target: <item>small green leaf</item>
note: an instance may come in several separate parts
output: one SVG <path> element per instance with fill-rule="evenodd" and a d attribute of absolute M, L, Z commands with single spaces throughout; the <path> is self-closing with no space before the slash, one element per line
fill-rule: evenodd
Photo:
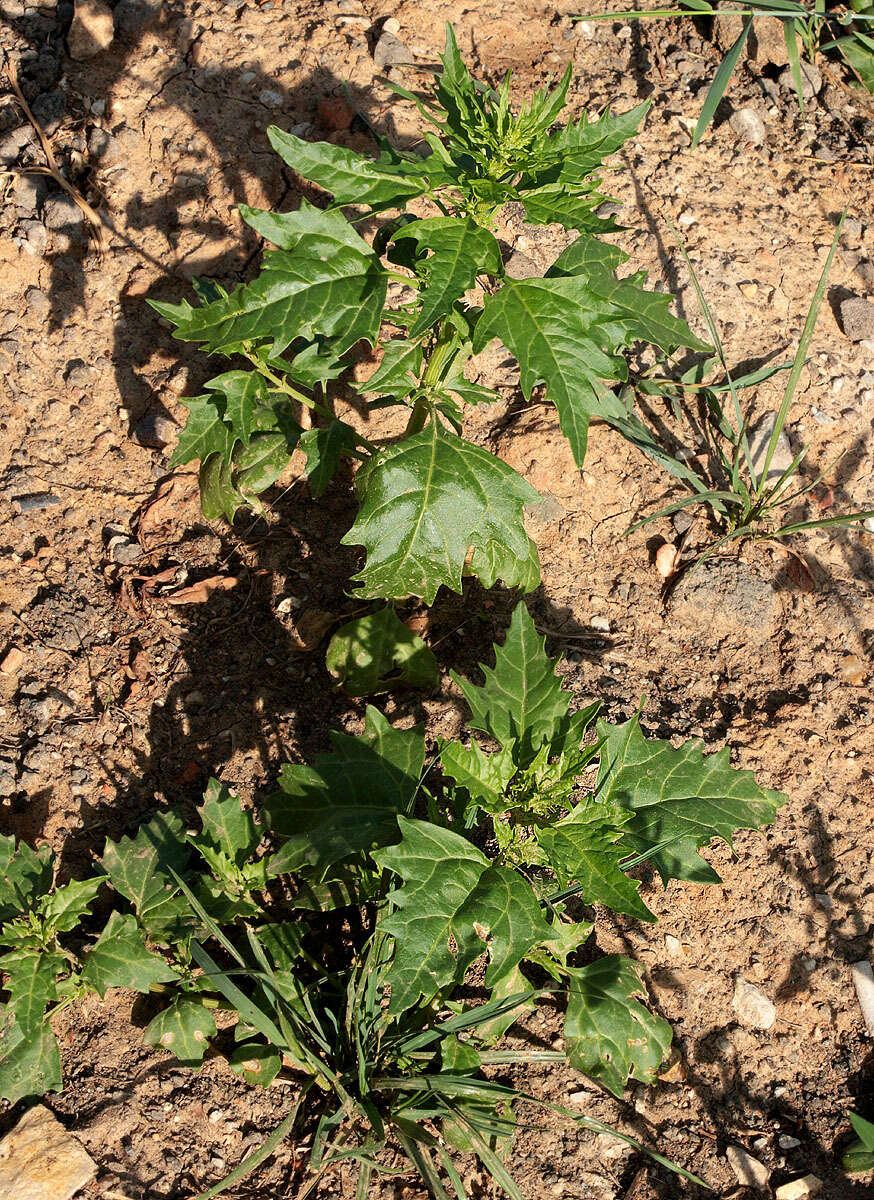
<path fill-rule="evenodd" d="M 670 1024 L 643 1007 L 634 997 L 645 996 L 638 964 L 622 956 L 610 955 L 583 967 L 569 970 L 570 988 L 564 1032 L 571 1065 L 602 1083 L 616 1096 L 620 1096 L 627 1080 L 631 1078 L 646 1083 L 654 1082 L 656 1070 L 666 1055 L 672 1039 Z"/>
<path fill-rule="evenodd" d="M 205 461 L 214 454 L 224 461 L 229 456 L 235 439 L 230 429 L 223 419 L 223 400 L 213 395 L 202 395 L 184 398 L 180 401 L 190 410 L 185 425 L 180 432 L 177 443 L 170 460 L 170 466 L 174 467 L 196 460 Z"/>
<path fill-rule="evenodd" d="M 393 607 L 389 606 L 346 623 L 332 637 L 326 656 L 326 668 L 348 695 L 355 697 L 371 695 L 401 686 L 424 689 L 434 689 L 439 677 L 437 661 L 429 647 L 399 619 Z"/>
<path fill-rule="evenodd" d="M 55 933 L 62 933 L 70 931 L 78 924 L 98 893 L 105 880 L 101 877 L 79 881 L 73 881 L 61 887 L 55 888 L 42 904 L 42 913 Z"/>
<path fill-rule="evenodd" d="M 69 970 L 65 956 L 58 951 L 46 951 L 36 948 L 25 948 L 6 955 L 0 960 L 0 970 L 8 976 L 6 988 L 9 994 L 8 1008 L 23 1033 L 28 1037 L 42 1023 L 47 1006 L 58 998 L 57 987 L 57 976 Z"/>
<path fill-rule="evenodd" d="M 429 180 L 427 174 L 411 171 L 407 161 L 395 155 L 383 154 L 376 160 L 370 160 L 346 148 L 323 142 L 310 144 L 271 125 L 267 132 L 272 147 L 295 172 L 333 194 L 337 204 L 366 204 L 374 208 L 395 207 L 428 190 Z M 253 226 L 275 244 L 282 245 L 268 219 L 276 214 L 264 214 L 260 224 Z"/>
<path fill-rule="evenodd" d="M 500 247 L 493 234 L 468 217 L 435 217 L 413 222 L 394 234 L 394 241 L 409 239 L 414 241 L 418 249 L 431 251 L 431 255 L 417 263 L 417 271 L 426 277 L 426 287 L 421 297 L 422 307 L 409 335 L 414 338 L 431 328 L 475 282 L 479 271 L 491 275 L 502 274 L 503 268 Z"/>
<path fill-rule="evenodd" d="M 146 1045 L 164 1048 L 172 1052 L 182 1064 L 195 1067 L 200 1064 L 208 1047 L 208 1039 L 216 1034 L 217 1030 L 212 1013 L 200 1002 L 179 996 L 170 1006 L 160 1012 L 149 1024 L 144 1031 L 143 1040 Z"/>
<path fill-rule="evenodd" d="M 190 839 L 211 864 L 219 856 L 224 856 L 240 869 L 253 854 L 261 839 L 261 831 L 255 824 L 251 812 L 243 806 L 239 798 L 231 792 L 227 786 L 218 780 L 212 778 L 207 785 L 203 804 L 198 808 L 203 831 Z"/>
<path fill-rule="evenodd" d="M 306 469 L 313 497 L 318 498 L 323 494 L 337 470 L 341 456 L 356 448 L 359 439 L 355 430 L 344 422 L 336 420 L 325 426 L 312 428 L 303 432 L 300 438 L 301 448 L 305 451 L 307 460 Z"/>
<path fill-rule="evenodd" d="M 214 378 L 204 385 L 210 392 L 219 392 L 224 399 L 223 414 L 224 419 L 244 445 L 248 445 L 256 409 L 270 402 L 266 381 L 254 371 L 244 371 L 238 370 L 225 373 Z"/>
<path fill-rule="evenodd" d="M 185 840 L 185 826 L 180 817 L 174 813 L 158 814 L 132 837 L 123 837 L 116 843 L 107 840 L 101 864 L 115 890 L 130 901 L 144 927 L 154 936 L 158 936 L 177 920 L 186 907 L 179 900 L 170 870 L 182 873 L 191 853 Z"/>
<path fill-rule="evenodd" d="M 24 1034 L 7 1009 L 0 1016 L 0 1095 L 11 1105 L 22 1099 L 41 1097 L 48 1092 L 62 1090 L 62 1077 L 59 1046 L 47 1022 L 40 1023 L 28 1036 Z"/>
<path fill-rule="evenodd" d="M 874 1170 L 874 1125 L 855 1113 L 850 1113 L 849 1118 L 853 1128 L 857 1135 L 856 1140 L 847 1147 L 842 1156 L 842 1165 L 844 1170 L 851 1173 L 865 1171 Z"/>
<path fill-rule="evenodd" d="M 358 390 L 364 393 L 375 393 L 400 399 L 409 395 L 418 385 L 421 373 L 423 354 L 422 344 L 402 338 L 388 341 L 383 347 L 383 356 L 378 368 L 371 377 L 358 386 Z"/>
<path fill-rule="evenodd" d="M 648 921 L 656 920 L 638 895 L 639 883 L 624 873 L 619 864 L 628 854 L 622 842 L 623 829 L 615 827 L 616 818 L 624 815 L 598 805 L 583 802 L 566 817 L 552 826 L 539 829 L 536 837 L 562 887 L 575 883 L 580 885 L 580 898 L 587 904 L 602 903 L 614 911 Z"/>
<path fill-rule="evenodd" d="M 460 687 L 471 711 L 470 728 L 489 734 L 504 748 L 512 746 L 518 765 L 528 765 L 543 744 L 554 745 L 556 754 L 571 746 L 577 750 L 582 739 L 581 714 L 570 716 L 570 696 L 562 688 L 554 663 L 545 653 L 545 639 L 539 635 L 525 605 L 520 602 L 514 611 L 504 645 L 495 647 L 495 668 L 481 667 L 486 682 L 481 686 L 470 684 L 451 671 L 451 677 Z"/>
<path fill-rule="evenodd" d="M 237 1046 L 227 1060 L 232 1070 L 249 1084 L 267 1087 L 279 1073 L 282 1064 L 280 1055 L 271 1047 L 260 1043 L 249 1042 Z"/>
<path fill-rule="evenodd" d="M 51 887 L 54 855 L 47 843 L 35 850 L 25 843 L 16 841 L 14 837 L 0 835 L 0 921 L 5 921 L 31 908 Z"/>
<path fill-rule="evenodd" d="M 474 741 L 469 748 L 458 742 L 449 742 L 441 752 L 441 764 L 444 772 L 459 786 L 467 791 L 473 802 L 491 814 L 500 813 L 509 807 L 506 790 L 516 770 L 512 747 L 507 746 L 494 753 L 487 753 Z"/>
<path fill-rule="evenodd" d="M 367 564 L 353 579 L 361 585 L 361 596 L 393 599 L 420 596 L 431 605 L 441 583 L 460 593 L 467 552 L 472 551 L 470 568 L 488 588 L 500 578 L 508 586 L 534 587 L 539 578 L 534 547 L 524 528 L 521 510 L 538 496 L 532 487 L 504 463 L 480 447 L 456 437 L 433 422 L 420 432 L 379 452 L 358 472 L 357 483 L 363 501 L 356 521 L 342 542 L 367 547 Z"/>
<path fill-rule="evenodd" d="M 734 69 L 749 35 L 753 24 L 753 17 L 751 13 L 744 21 L 741 32 L 722 60 L 710 86 L 693 135 L 691 147 L 695 148 L 706 130 L 727 88 Z"/>
<path fill-rule="evenodd" d="M 86 956 L 81 974 L 82 981 L 103 997 L 109 988 L 119 987 L 147 993 L 154 984 L 171 982 L 177 978 L 177 973 L 164 959 L 148 950 L 142 933 L 134 917 L 113 912 L 103 931 L 92 949 Z"/>
<path fill-rule="evenodd" d="M 727 747 L 705 758 L 699 742 L 693 740 L 676 749 L 667 741 L 645 739 L 636 717 L 617 727 L 598 722 L 598 736 L 603 739 L 596 793 L 600 802 L 628 810 L 632 816 L 624 828 L 623 839 L 627 852 L 645 853 L 666 884 L 671 878 L 700 882 L 719 882 L 719 877 L 696 851 L 717 837 L 731 845 L 732 834 L 739 828 L 757 828 L 773 822 L 786 797 L 758 786 L 752 772 L 731 767 Z"/>

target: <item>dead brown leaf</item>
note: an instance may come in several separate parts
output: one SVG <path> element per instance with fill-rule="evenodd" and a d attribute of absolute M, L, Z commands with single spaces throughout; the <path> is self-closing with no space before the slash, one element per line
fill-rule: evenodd
<path fill-rule="evenodd" d="M 173 544 L 181 540 L 185 531 L 202 519 L 199 506 L 198 476 L 196 471 L 187 470 L 176 472 L 160 480 L 152 497 L 141 507 L 137 532 L 138 539 L 144 551 L 148 553 L 159 546 Z"/>
<path fill-rule="evenodd" d="M 230 590 L 237 586 L 239 581 L 237 577 L 221 576 L 211 576 L 167 594 L 161 595 L 160 599 L 171 605 L 197 604 L 206 602 L 213 593 Z"/>
<path fill-rule="evenodd" d="M 289 631 L 293 651 L 299 653 L 309 653 L 316 649 L 336 619 L 335 614 L 319 608 L 311 608 L 304 611 L 295 621 L 290 624 Z"/>

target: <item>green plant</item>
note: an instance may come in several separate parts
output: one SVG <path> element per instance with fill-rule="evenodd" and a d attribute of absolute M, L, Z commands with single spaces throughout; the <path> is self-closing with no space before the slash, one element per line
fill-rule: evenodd
<path fill-rule="evenodd" d="M 797 505 L 813 492 L 841 458 L 810 478 L 799 480 L 799 473 L 809 447 L 805 445 L 782 471 L 771 468 L 810 346 L 834 255 L 845 217 L 841 218 L 809 309 L 792 363 L 765 367 L 735 379 L 730 372 L 720 334 L 686 250 L 677 238 L 718 356 L 694 365 L 676 380 L 664 377 L 665 362 L 656 365 L 662 376 L 644 376 L 633 385 L 642 395 L 667 397 L 678 417 L 682 415 L 679 399 L 690 392 L 698 397 L 699 427 L 706 437 L 706 453 L 688 462 L 668 453 L 662 445 L 658 458 L 662 465 L 692 492 L 631 525 L 629 531 L 690 506 L 704 505 L 716 522 L 717 538 L 705 551 L 706 556 L 729 541 L 783 539 L 812 529 L 844 527 L 874 518 L 874 510 L 864 510 L 832 517 L 784 520 L 780 513 Z M 740 394 L 779 373 L 788 370 L 789 374 L 780 404 L 766 437 L 756 445 L 752 438 L 756 428 L 755 399 L 742 408 Z M 714 368 L 721 368 L 722 378 L 709 383 L 703 381 Z M 732 399 L 730 412 L 723 403 L 726 397 Z"/>
<path fill-rule="evenodd" d="M 777 20 L 781 22 L 795 91 L 800 109 L 804 111 L 801 53 L 812 63 L 817 53 L 837 49 L 853 73 L 870 93 L 874 93 L 874 2 L 870 0 L 850 0 L 850 11 L 838 11 L 843 5 L 833 5 L 827 10 L 825 0 L 815 0 L 812 9 L 795 0 L 738 0 L 735 8 L 720 8 L 706 0 L 681 0 L 681 7 L 604 13 L 577 17 L 577 20 L 618 20 L 663 19 L 688 16 L 720 17 L 741 16 L 743 20 L 740 33 L 725 55 L 709 87 L 692 139 L 693 149 L 699 143 L 728 87 L 731 77 L 752 30 L 754 20 Z"/>
<path fill-rule="evenodd" d="M 274 127 L 267 132 L 272 146 L 297 173 L 333 195 L 334 207 L 322 210 L 303 200 L 298 210 L 281 214 L 241 207 L 243 219 L 273 245 L 257 278 L 229 293 L 216 284 L 196 284 L 200 305 L 154 303 L 156 310 L 175 326 L 175 336 L 246 363 L 211 380 L 203 394 L 184 401 L 190 412 L 172 460 L 175 465 L 199 459 L 203 512 L 228 519 L 278 479 L 296 446 L 304 450 L 311 493 L 320 497 L 343 458 L 357 462 L 358 517 L 342 541 L 366 549 L 366 563 L 353 580 L 359 597 L 394 599 L 416 596 L 431 604 L 441 584 L 460 591 L 464 573 L 530 591 L 539 581 L 538 554 L 523 525 L 523 507 L 538 497 L 534 489 L 502 461 L 461 436 L 465 405 L 487 405 L 499 396 L 465 377 L 472 356 L 498 337 L 518 360 L 524 396 L 543 384 L 579 464 L 583 463 L 590 417 L 614 421 L 633 437 L 638 425 L 604 384 L 628 378 L 623 349 L 641 339 L 665 348 L 704 348 L 683 322 L 669 314 L 670 297 L 643 289 L 643 273 L 616 278 L 624 254 L 596 237 L 617 227 L 596 214 L 604 199 L 593 172 L 635 132 L 648 106 L 553 127 L 566 102 L 571 68 L 553 91 L 540 90 L 514 115 L 507 78 L 497 92 L 472 80 L 450 28 L 432 98 L 421 101 L 397 86 L 394 91 L 415 101 L 430 128 L 423 135 L 428 155 L 397 151 L 383 138 L 375 161 L 330 143 L 312 145 Z M 541 278 L 508 279 L 492 227 L 502 206 L 518 202 L 531 223 L 556 222 L 581 234 Z M 381 361 L 373 376 L 353 388 L 366 415 L 396 405 L 409 411 L 402 435 L 374 441 L 333 413 L 354 346 L 379 346 Z M 359 236 L 354 225 L 376 215 L 378 228 L 371 246 Z M 302 431 L 295 417 L 301 405 L 314 415 L 315 427 Z M 340 206 L 359 209 L 350 221 Z"/>
<path fill-rule="evenodd" d="M 860 1172 L 874 1170 L 874 1125 L 855 1113 L 849 1113 L 849 1119 L 857 1136 L 844 1152 L 842 1158 L 842 1167 L 849 1172 Z"/>
<path fill-rule="evenodd" d="M 471 711 L 470 728 L 489 742 L 443 742 L 429 763 L 421 729 L 395 730 L 371 707 L 363 737 L 334 734 L 332 751 L 308 765 L 287 765 L 259 823 L 222 784 L 211 782 L 194 833 L 174 814 L 156 816 L 133 837 L 106 843 L 99 878 L 54 887 L 50 854 L 4 839 L 0 943 L 10 948 L 0 962 L 7 994 L 0 1045 L 0 1093 L 12 1100 L 61 1086 L 58 1051 L 48 1023 L 52 1012 L 87 992 L 122 986 L 150 994 L 159 1008 L 145 1030 L 146 1043 L 163 1047 L 193 1068 L 218 1055 L 248 1083 L 297 1082 L 296 1100 L 264 1146 L 203 1195 L 204 1200 L 240 1179 L 304 1123 L 312 1135 L 308 1182 L 300 1194 L 311 1195 L 325 1171 L 347 1160 L 359 1168 L 357 1195 L 364 1200 L 387 1138 L 404 1151 L 435 1197 L 467 1195 L 449 1151 L 473 1152 L 509 1198 L 522 1197 L 502 1158 L 523 1104 L 540 1104 L 588 1129 L 604 1130 L 599 1122 L 517 1092 L 483 1069 L 529 1062 L 568 1062 L 618 1096 L 629 1079 L 651 1083 L 671 1041 L 669 1024 L 646 1008 L 640 968 L 625 956 L 580 954 L 594 927 L 567 907 L 571 897 L 645 920 L 654 920 L 627 871 L 648 860 L 664 880 L 718 881 L 699 848 L 772 821 L 783 796 L 759 787 L 750 772 L 731 768 L 728 749 L 705 757 L 698 742 L 678 747 L 645 738 L 636 717 L 618 726 L 599 721 L 587 746 L 598 706 L 574 712 L 525 606 L 520 605 L 482 685 L 456 679 Z M 566 997 L 563 1052 L 494 1045 L 525 1007 Z M 116 895 L 115 907 L 94 940 L 85 914 L 104 881 Z"/>

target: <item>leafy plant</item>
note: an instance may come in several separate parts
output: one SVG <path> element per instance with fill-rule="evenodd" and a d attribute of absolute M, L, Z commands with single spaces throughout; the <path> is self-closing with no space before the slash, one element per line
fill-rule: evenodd
<path fill-rule="evenodd" d="M 874 3 L 870 0 L 850 0 L 849 11 L 841 5 L 832 4 L 828 10 L 824 0 L 815 0 L 812 10 L 796 0 L 738 0 L 735 9 L 720 8 L 706 0 L 682 0 L 679 7 L 604 13 L 577 17 L 577 20 L 618 20 L 664 19 L 695 15 L 712 18 L 738 16 L 743 18 L 740 33 L 725 55 L 709 87 L 692 139 L 692 147 L 696 147 L 707 129 L 725 92 L 752 30 L 754 21 L 774 20 L 781 21 L 792 79 L 800 110 L 804 111 L 801 53 L 812 63 L 817 53 L 832 49 L 838 51 L 852 72 L 869 92 L 874 93 Z"/>
<path fill-rule="evenodd" d="M 695 742 L 678 748 L 645 738 L 636 718 L 616 726 L 599 721 L 587 746 L 598 706 L 574 712 L 525 606 L 520 605 L 481 685 L 456 678 L 471 711 L 470 728 L 485 741 L 443 743 L 429 764 L 421 729 L 395 730 L 371 707 L 362 737 L 334 734 L 332 751 L 310 765 L 287 765 L 259 824 L 222 783 L 210 783 L 194 833 L 175 815 L 159 815 L 129 838 L 107 843 L 96 879 L 53 887 L 51 856 L 5 839 L 0 942 L 11 948 L 0 961 L 8 993 L 0 1068 L 0 1091 L 10 1100 L 60 1086 L 57 1049 L 48 1024 L 52 1012 L 87 991 L 122 986 L 150 993 L 158 1007 L 143 1036 L 193 1067 L 218 1056 L 247 1083 L 293 1082 L 299 1088 L 287 1115 L 261 1147 L 201 1198 L 214 1196 L 266 1159 L 281 1141 L 305 1126 L 312 1137 L 306 1195 L 311 1195 L 325 1171 L 346 1162 L 358 1166 L 357 1196 L 364 1200 L 388 1139 L 404 1151 L 434 1197 L 467 1195 L 450 1151 L 473 1153 L 509 1198 L 522 1197 L 503 1160 L 523 1105 L 540 1105 L 590 1130 L 605 1131 L 604 1124 L 516 1091 L 484 1071 L 504 1064 L 567 1061 L 618 1096 L 629 1079 L 652 1083 L 672 1037 L 667 1023 L 647 1008 L 640 967 L 623 955 L 598 956 L 589 939 L 594 924 L 567 909 L 570 897 L 652 921 L 629 869 L 650 860 L 664 879 L 708 881 L 718 878 L 697 851 L 712 840 L 771 822 L 783 798 L 728 764 L 728 750 L 705 757 Z M 566 997 L 565 1052 L 494 1045 L 525 1007 Z M 116 906 L 93 942 L 87 910 L 103 882 L 116 893 Z"/>
<path fill-rule="evenodd" d="M 662 348 L 707 348 L 669 311 L 670 297 L 643 289 L 644 274 L 615 275 L 625 255 L 599 238 L 617 227 L 596 212 L 605 198 L 593 173 L 636 132 L 647 106 L 553 127 L 567 100 L 570 67 L 555 89 L 537 91 L 515 114 L 511 108 L 508 77 L 497 91 L 473 80 L 462 60 L 450 26 L 432 98 L 421 101 L 399 86 L 394 91 L 415 101 L 427 123 L 425 156 L 395 149 L 383 138 L 376 160 L 332 144 L 311 144 L 271 126 L 270 144 L 298 174 L 332 194 L 334 206 L 322 211 L 303 200 L 295 212 L 275 213 L 240 207 L 244 220 L 272 245 L 255 280 L 228 292 L 215 284 L 197 284 L 198 305 L 154 303 L 182 339 L 246 364 L 213 378 L 202 395 L 185 400 L 190 412 L 172 459 L 173 465 L 199 460 L 203 511 L 209 518 L 232 517 L 278 479 L 296 447 L 304 451 L 312 495 L 320 496 L 344 458 L 357 462 L 358 516 L 342 541 L 365 548 L 367 562 L 353 579 L 360 597 L 396 599 L 417 595 L 430 604 L 441 584 L 460 591 L 464 573 L 530 591 L 539 581 L 538 554 L 523 525 L 523 510 L 538 494 L 504 462 L 462 437 L 464 406 L 490 404 L 498 394 L 468 379 L 471 357 L 497 337 L 518 359 L 524 396 L 543 385 L 579 465 L 585 456 L 588 425 L 593 415 L 618 424 L 629 436 L 646 431 L 604 384 L 628 379 L 624 349 L 642 339 Z M 508 279 L 493 228 L 501 208 L 518 202 L 530 223 L 556 222 L 580 235 L 541 278 Z M 352 388 L 366 416 L 393 405 L 409 411 L 402 435 L 372 441 L 353 425 L 334 416 L 335 400 Z M 353 385 L 343 378 L 360 343 L 379 348 L 380 366 L 366 382 Z M 354 229 L 359 221 L 377 215 L 379 226 L 371 246 Z M 302 431 L 296 416 L 301 406 L 312 411 L 315 427 Z M 358 208 L 351 221 L 339 206 Z"/>
<path fill-rule="evenodd" d="M 393 607 L 386 607 L 348 622 L 339 628 L 331 639 L 326 656 L 326 668 L 348 695 L 355 697 L 373 695 L 400 685 L 414 688 L 431 689 L 438 683 L 438 667 L 436 658 L 425 642 L 401 621 Z"/>
<path fill-rule="evenodd" d="M 855 1113 L 849 1113 L 849 1119 L 857 1136 L 844 1152 L 842 1159 L 842 1167 L 849 1172 L 860 1172 L 874 1169 L 874 1125 Z"/>
<path fill-rule="evenodd" d="M 663 377 L 644 376 L 634 385 L 641 394 L 668 398 L 677 416 L 681 415 L 680 399 L 690 392 L 698 397 L 699 427 L 707 438 L 706 453 L 688 462 L 670 454 L 661 444 L 658 457 L 662 465 L 691 492 L 630 526 L 633 530 L 654 520 L 692 506 L 703 505 L 715 521 L 718 535 L 701 558 L 727 543 L 740 539 L 766 540 L 782 539 L 817 528 L 847 527 L 874 517 L 874 509 L 823 518 L 788 519 L 781 515 L 811 494 L 838 462 L 834 462 L 811 478 L 799 478 L 809 447 L 805 446 L 782 470 L 772 466 L 814 332 L 829 273 L 845 217 L 841 218 L 809 309 L 792 363 L 768 366 L 735 379 L 730 372 L 720 334 L 685 248 L 679 243 L 694 284 L 709 332 L 717 349 L 717 357 L 695 365 L 675 380 L 664 376 L 665 362 L 657 366 Z M 789 372 L 779 409 L 770 423 L 767 414 L 756 416 L 755 399 L 741 406 L 741 393 L 785 370 Z M 721 367 L 721 378 L 711 383 L 704 379 L 715 367 Z M 728 411 L 723 401 L 730 395 L 732 405 Z"/>

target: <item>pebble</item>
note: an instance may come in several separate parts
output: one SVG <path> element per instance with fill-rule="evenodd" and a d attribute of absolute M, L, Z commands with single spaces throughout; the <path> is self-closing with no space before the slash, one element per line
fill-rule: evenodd
<path fill-rule="evenodd" d="M 96 1165 L 76 1138 L 69 1134 L 49 1110 L 40 1104 L 27 1111 L 0 1144 L 0 1196 L 13 1197 L 17 1200 L 69 1200 L 93 1178 L 97 1170 Z"/>
<path fill-rule="evenodd" d="M 22 650 L 16 646 L 11 646 L 0 661 L 0 671 L 4 674 L 14 676 L 18 674 L 25 660 L 25 656 Z"/>
<path fill-rule="evenodd" d="M 21 513 L 39 511 L 60 504 L 60 499 L 50 492 L 40 492 L 27 495 L 12 497 Z"/>
<path fill-rule="evenodd" d="M 740 139 L 754 146 L 762 145 L 766 137 L 766 131 L 762 119 L 754 109 L 749 107 L 745 107 L 732 113 L 729 122 L 731 128 Z"/>
<path fill-rule="evenodd" d="M 21 126 L 0 139 L 0 163 L 10 165 L 16 162 L 21 151 L 27 146 L 33 144 L 35 135 L 29 126 Z"/>
<path fill-rule="evenodd" d="M 810 63 L 800 62 L 801 72 L 802 94 L 805 100 L 813 99 L 822 89 L 822 77 L 818 69 Z M 779 75 L 779 82 L 781 86 L 794 92 L 794 85 L 791 67 L 787 66 Z"/>
<path fill-rule="evenodd" d="M 89 155 L 104 167 L 119 164 L 124 158 L 124 153 L 120 142 L 105 130 L 95 127 L 89 132 L 87 144 Z"/>
<path fill-rule="evenodd" d="M 114 37 L 114 21 L 112 9 L 100 0 L 77 0 L 73 19 L 67 37 L 67 46 L 71 57 L 78 60 L 91 58 L 109 47 Z"/>
<path fill-rule="evenodd" d="M 749 440 L 750 454 L 754 471 L 758 479 L 766 458 L 768 447 L 775 425 L 777 414 L 772 411 L 762 415 L 750 431 Z M 780 433 L 767 475 L 767 482 L 775 482 L 792 463 L 794 456 L 784 429 Z"/>
<path fill-rule="evenodd" d="M 76 203 L 64 193 L 51 193 L 43 204 L 43 221 L 47 229 L 55 235 L 55 241 L 59 249 L 68 249 L 77 243 L 81 244 L 87 241 L 87 230 L 84 215 Z"/>
<path fill-rule="evenodd" d="M 52 134 L 57 131 L 66 113 L 67 102 L 65 93 L 59 89 L 41 94 L 32 102 L 31 109 L 34 117 L 47 134 Z"/>
<path fill-rule="evenodd" d="M 769 998 L 758 988 L 741 977 L 737 977 L 732 1001 L 732 1005 L 743 1025 L 765 1031 L 772 1027 L 776 1018 L 776 1008 Z"/>
<path fill-rule="evenodd" d="M 42 222 L 35 220 L 27 220 L 20 223 L 19 229 L 25 240 L 25 250 L 33 256 L 43 257 L 47 249 L 48 238 L 46 229 Z"/>
<path fill-rule="evenodd" d="M 41 317 L 46 315 L 49 311 L 51 307 L 51 303 L 46 293 L 37 288 L 29 288 L 25 294 L 25 299 L 29 309 L 36 315 Z"/>
<path fill-rule="evenodd" d="M 129 565 L 141 558 L 142 550 L 139 544 L 125 536 L 115 536 L 108 542 L 108 547 L 112 561 L 124 565 Z"/>
<path fill-rule="evenodd" d="M 804 1200 L 808 1197 L 818 1195 L 824 1185 L 817 1176 L 810 1174 L 782 1185 L 776 1189 L 775 1196 L 777 1200 Z"/>
<path fill-rule="evenodd" d="M 866 960 L 862 960 L 851 965 L 851 975 L 868 1034 L 874 1038 L 874 975 L 870 963 Z"/>
<path fill-rule="evenodd" d="M 275 108 L 281 107 L 283 100 L 281 93 L 270 89 L 265 89 L 259 94 L 258 99 L 260 103 L 266 107 Z"/>
<path fill-rule="evenodd" d="M 858 342 L 874 338 L 874 302 L 858 297 L 851 297 L 842 301 L 840 308 L 841 321 L 845 335 L 852 341 Z"/>
<path fill-rule="evenodd" d="M 13 205 L 27 214 L 32 214 L 38 208 L 44 197 L 46 189 L 45 184 L 45 179 L 37 175 L 21 174 L 16 177 L 12 186 L 10 199 Z"/>
<path fill-rule="evenodd" d="M 763 1190 L 767 1188 L 770 1172 L 769 1168 L 751 1155 L 741 1147 L 729 1144 L 726 1151 L 726 1157 L 735 1174 L 739 1184 Z"/>
<path fill-rule="evenodd" d="M 678 549 L 673 543 L 665 542 L 659 548 L 656 554 L 655 563 L 658 574 L 664 579 L 670 578 L 676 571 L 676 566 L 679 555 Z"/>
<path fill-rule="evenodd" d="M 174 441 L 177 433 L 177 426 L 169 419 L 156 413 L 150 412 L 145 415 L 137 424 L 134 430 L 134 438 L 142 446 L 155 449 L 162 449 Z"/>
<path fill-rule="evenodd" d="M 412 57 L 407 47 L 397 36 L 389 32 L 383 32 L 374 48 L 373 57 L 376 68 L 381 71 L 394 65 L 410 63 Z"/>
<path fill-rule="evenodd" d="M 794 1149 L 801 1145 L 800 1139 L 789 1135 L 780 1135 L 778 1138 L 778 1145 L 783 1150 L 789 1150 Z"/>

